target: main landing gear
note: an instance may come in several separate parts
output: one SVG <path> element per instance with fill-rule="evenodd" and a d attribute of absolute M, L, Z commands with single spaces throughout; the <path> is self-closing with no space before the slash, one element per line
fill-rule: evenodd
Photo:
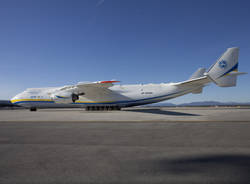
<path fill-rule="evenodd" d="M 108 111 L 117 110 L 121 110 L 121 107 L 117 106 L 87 106 L 86 109 L 86 111 Z"/>

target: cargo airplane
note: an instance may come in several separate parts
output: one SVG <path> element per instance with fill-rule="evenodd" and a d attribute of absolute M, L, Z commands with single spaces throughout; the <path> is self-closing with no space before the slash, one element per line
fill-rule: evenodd
<path fill-rule="evenodd" d="M 188 80 L 180 82 L 174 83 L 149 84 L 127 85 L 114 85 L 114 83 L 119 82 L 114 80 L 110 81 L 86 82 L 80 82 L 74 85 L 70 85 L 61 87 L 33 88 L 29 88 L 11 99 L 11 103 L 30 108 L 31 111 L 36 111 L 37 108 L 62 107 L 82 107 L 87 109 L 85 110 L 120 110 L 121 108 L 142 105 L 149 104 L 171 99 L 180 96 L 190 93 L 197 94 L 202 93 L 203 87 L 212 82 L 221 87 L 227 87 L 236 86 L 237 75 L 246 74 L 242 72 L 238 72 L 238 62 L 239 48 L 228 48 L 216 62 L 206 72 L 205 68 L 199 68 Z"/>

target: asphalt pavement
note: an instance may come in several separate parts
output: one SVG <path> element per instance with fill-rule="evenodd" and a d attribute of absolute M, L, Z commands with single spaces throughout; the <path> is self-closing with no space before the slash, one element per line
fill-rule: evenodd
<path fill-rule="evenodd" d="M 250 183 L 250 122 L 192 122 L 131 122 L 57 122 L 53 121 L 33 122 L 15 121 L 17 122 L 0 122 L 0 183 L 6 184 L 67 183 L 144 183 L 246 183 Z"/>

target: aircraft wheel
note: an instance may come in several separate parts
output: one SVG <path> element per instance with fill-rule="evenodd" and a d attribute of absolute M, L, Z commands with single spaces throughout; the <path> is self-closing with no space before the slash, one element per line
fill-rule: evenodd
<path fill-rule="evenodd" d="M 35 107 L 30 107 L 30 111 L 37 111 L 37 108 Z"/>

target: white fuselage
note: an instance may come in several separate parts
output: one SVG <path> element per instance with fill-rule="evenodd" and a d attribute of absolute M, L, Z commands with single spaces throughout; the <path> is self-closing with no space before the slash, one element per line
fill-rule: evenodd
<path fill-rule="evenodd" d="M 80 99 L 73 103 L 58 103 L 51 98 L 51 93 L 52 94 L 63 87 L 38 88 L 32 88 L 28 89 L 12 98 L 11 102 L 18 105 L 28 107 L 48 108 L 51 107 L 75 107 L 98 106 L 112 106 L 127 107 L 147 104 L 154 103 L 174 98 L 194 91 L 197 87 L 182 88 L 175 86 L 175 83 L 163 83 L 159 84 L 123 85 L 114 85 L 108 89 L 112 91 L 119 95 L 113 98 L 108 98 L 106 99 L 100 98 L 96 100 L 86 98 L 84 95 L 78 97 Z"/>
<path fill-rule="evenodd" d="M 200 68 L 186 81 L 175 83 L 171 83 L 136 85 L 113 85 L 114 82 L 120 82 L 115 80 L 109 81 L 85 82 L 76 83 L 76 85 L 59 87 L 43 88 L 38 88 L 28 89 L 11 99 L 11 103 L 23 106 L 28 107 L 32 110 L 37 107 L 39 108 L 56 107 L 88 107 L 85 109 L 119 109 L 122 107 L 127 107 L 154 103 L 166 100 L 190 93 L 198 94 L 202 92 L 203 87 L 212 82 L 221 87 L 231 87 L 236 86 L 237 76 L 246 73 L 242 72 L 238 72 L 238 62 L 239 48 L 235 47 L 233 48 L 228 48 L 218 60 L 211 66 L 207 72 L 205 68 Z"/>

